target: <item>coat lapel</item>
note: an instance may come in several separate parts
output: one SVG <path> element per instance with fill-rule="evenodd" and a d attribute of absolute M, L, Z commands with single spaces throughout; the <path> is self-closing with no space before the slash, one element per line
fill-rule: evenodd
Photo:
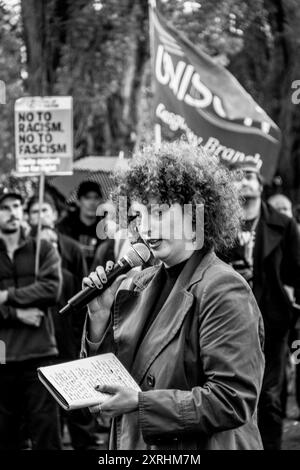
<path fill-rule="evenodd" d="M 187 314 L 190 310 L 194 301 L 194 297 L 187 289 L 195 282 L 202 278 L 204 267 L 207 266 L 214 255 L 211 253 L 203 258 L 202 252 L 195 252 L 188 261 L 173 288 L 169 297 L 159 313 L 153 322 L 136 353 L 131 372 L 137 382 L 141 383 L 147 371 L 153 362 L 162 351 L 171 341 L 180 329 Z"/>
<path fill-rule="evenodd" d="M 132 373 L 138 383 L 142 381 L 145 374 L 152 363 L 161 352 L 174 337 L 180 328 L 187 313 L 191 308 L 194 299 L 191 293 L 182 290 L 171 295 L 152 324 L 141 344 L 135 357 Z"/>
<path fill-rule="evenodd" d="M 138 287 L 138 291 L 132 290 L 120 290 L 117 296 L 114 311 L 114 340 L 117 347 L 118 357 L 127 369 L 131 369 L 135 355 L 138 341 L 143 330 L 147 318 L 150 313 L 158 291 L 160 289 L 161 269 L 156 267 L 154 271 L 143 280 L 139 279 L 134 283 Z M 146 285 L 149 280 L 150 276 L 150 283 Z M 141 296 L 141 289 L 143 294 Z"/>
<path fill-rule="evenodd" d="M 262 203 L 262 222 L 261 227 L 262 235 L 262 246 L 261 259 L 264 260 L 269 256 L 278 245 L 281 241 L 282 237 L 283 226 L 281 220 L 278 216 L 277 212 L 271 210 L 266 204 Z"/>

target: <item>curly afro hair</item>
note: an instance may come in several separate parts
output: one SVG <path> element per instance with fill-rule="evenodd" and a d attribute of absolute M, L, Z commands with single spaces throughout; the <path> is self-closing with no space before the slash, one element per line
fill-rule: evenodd
<path fill-rule="evenodd" d="M 116 204 L 120 196 L 126 197 L 129 205 L 136 201 L 146 205 L 154 198 L 158 204 L 166 204 L 170 205 L 177 202 L 181 205 L 188 204 L 204 204 L 204 249 L 214 249 L 221 253 L 233 244 L 240 226 L 241 210 L 238 195 L 233 184 L 233 179 L 229 171 L 220 164 L 218 159 L 208 154 L 203 147 L 197 147 L 180 140 L 170 143 L 163 143 L 158 150 L 153 144 L 137 151 L 126 169 L 119 170 L 115 175 L 116 188 L 113 194 L 113 199 Z"/>

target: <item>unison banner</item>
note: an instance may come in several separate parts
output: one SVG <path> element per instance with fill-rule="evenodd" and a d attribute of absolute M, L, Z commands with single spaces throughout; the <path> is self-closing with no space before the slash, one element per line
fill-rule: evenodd
<path fill-rule="evenodd" d="M 269 183 L 272 178 L 276 169 L 280 143 L 280 130 L 228 70 L 216 63 L 204 52 L 194 47 L 192 43 L 165 21 L 155 7 L 155 1 L 150 1 L 150 32 L 153 57 L 153 74 L 155 82 L 155 122 L 163 125 L 163 129 L 167 128 L 166 133 L 175 138 L 184 133 L 189 141 L 197 145 L 202 145 L 211 153 L 220 157 L 224 162 L 232 163 L 250 158 L 263 159 L 262 174 Z"/>

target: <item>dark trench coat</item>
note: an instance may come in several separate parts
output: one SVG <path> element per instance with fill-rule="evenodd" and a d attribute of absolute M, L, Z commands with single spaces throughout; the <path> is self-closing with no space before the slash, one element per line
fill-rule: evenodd
<path fill-rule="evenodd" d="M 97 344 L 88 341 L 88 321 L 84 332 L 82 356 L 114 352 L 141 387 L 138 411 L 123 415 L 113 420 L 110 441 L 110 449 L 182 449 L 186 450 L 223 449 L 261 449 L 262 445 L 257 425 L 257 406 L 264 370 L 264 359 L 262 350 L 263 326 L 261 315 L 253 295 L 248 285 L 240 275 L 210 252 L 202 260 L 199 252 L 195 252 L 185 265 L 167 301 L 137 349 L 138 340 L 160 286 L 160 267 L 151 267 L 137 274 L 135 278 L 123 281 L 116 296 L 109 325 L 101 341 Z"/>

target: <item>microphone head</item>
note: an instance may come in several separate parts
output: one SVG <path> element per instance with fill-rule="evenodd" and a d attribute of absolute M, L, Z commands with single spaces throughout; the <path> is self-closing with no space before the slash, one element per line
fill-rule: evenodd
<path fill-rule="evenodd" d="M 150 259 L 151 253 L 147 246 L 142 243 L 137 243 L 133 245 L 132 245 L 128 252 L 126 254 L 126 258 L 129 263 L 132 267 L 140 266 L 145 263 Z"/>

